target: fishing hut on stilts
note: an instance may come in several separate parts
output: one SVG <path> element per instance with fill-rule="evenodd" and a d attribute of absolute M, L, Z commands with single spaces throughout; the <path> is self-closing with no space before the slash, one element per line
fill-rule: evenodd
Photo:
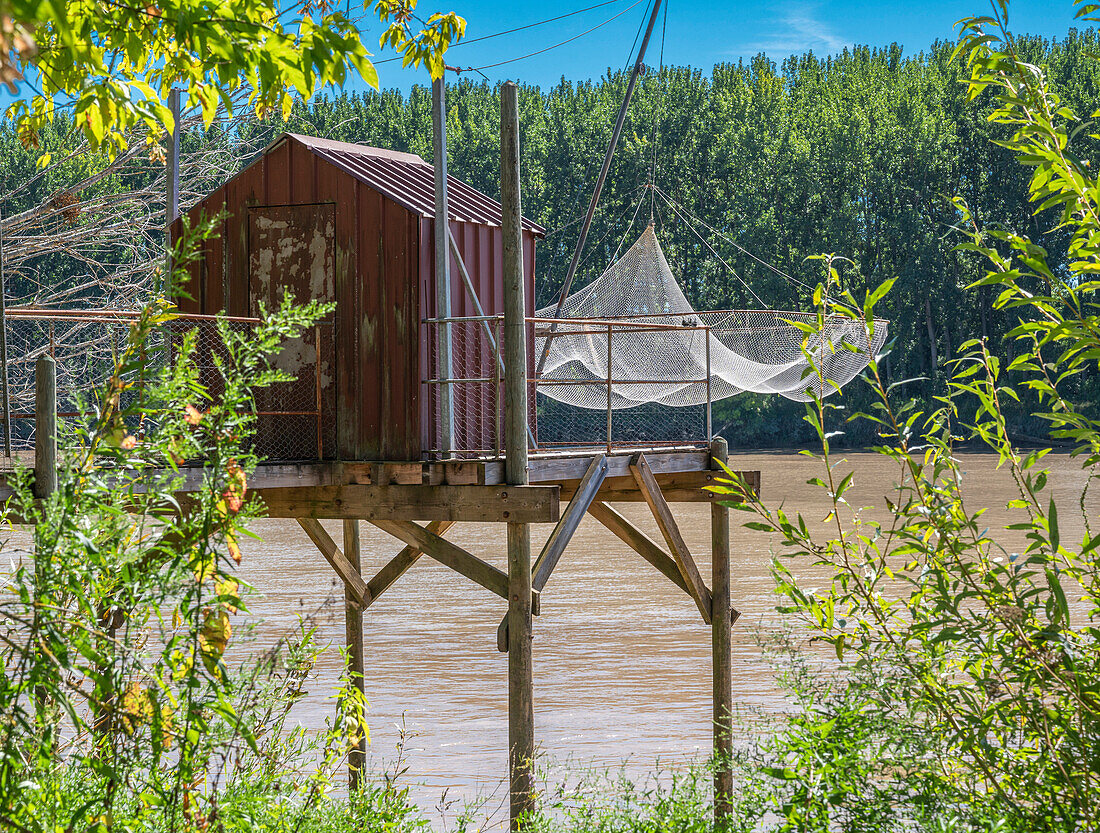
<path fill-rule="evenodd" d="M 193 219 L 224 212 L 223 226 L 195 264 L 184 315 L 203 316 L 224 312 L 244 320 L 275 304 L 283 292 L 335 302 L 334 313 L 277 360 L 299 379 L 262 395 L 257 446 L 270 460 L 250 480 L 272 518 L 294 519 L 344 582 L 351 669 L 363 681 L 362 628 L 370 606 L 424 555 L 449 567 L 478 589 L 500 596 L 507 608 L 493 639 L 508 659 L 511 816 L 516 821 L 535 807 L 532 635 L 541 596 L 583 517 L 589 514 L 685 591 L 715 635 L 715 748 L 730 749 L 731 667 L 728 511 L 707 491 L 726 456 L 725 442 L 709 437 L 704 403 L 693 412 L 693 435 L 649 442 L 623 436 L 616 399 L 625 380 L 603 371 L 597 380 L 562 374 L 562 351 L 590 341 L 617 352 L 619 340 L 649 337 L 667 343 L 670 334 L 701 336 L 706 325 L 585 319 L 555 322 L 534 314 L 534 249 L 544 230 L 520 215 L 520 145 L 515 85 L 501 90 L 501 197 L 499 203 L 446 174 L 442 149 L 434 166 L 407 154 L 288 134 L 272 142 L 260 159 L 192 209 Z M 713 504 L 713 576 L 704 580 L 678 528 L 671 506 L 679 501 Z M 448 528 L 459 522 L 496 523 L 507 538 L 507 572 L 446 539 Z M 545 390 L 589 391 L 604 404 L 584 411 L 600 427 L 592 434 L 553 416 L 540 421 L 535 400 L 576 412 L 575 407 L 545 397 Z M 405 546 L 374 576 L 360 574 L 359 524 L 369 522 Z M 658 544 L 613 508 L 622 500 L 648 503 L 664 539 Z M 541 552 L 531 552 L 531 523 L 556 524 Z M 342 541 L 333 540 L 319 521 L 342 520 Z M 549 369 L 537 378 L 536 364 L 549 339 Z M 699 369 L 673 380 L 707 387 Z M 442 124 L 442 83 L 435 84 L 436 122 Z M 351 756 L 353 782 L 365 748 Z"/>
<path fill-rule="evenodd" d="M 732 668 L 729 510 L 709 491 L 727 460 L 727 441 L 713 435 L 711 408 L 713 401 L 748 389 L 802 399 L 830 393 L 856 375 L 886 339 L 884 321 L 869 342 L 860 322 L 832 320 L 813 338 L 792 323 L 800 314 L 765 311 L 695 312 L 670 271 L 652 227 L 596 280 L 571 295 L 569 291 L 661 3 L 655 3 L 558 304 L 534 310 L 535 249 L 544 229 L 521 216 L 518 88 L 509 82 L 500 88 L 500 203 L 447 174 L 444 81 L 433 83 L 434 165 L 410 154 L 291 134 L 276 139 L 255 162 L 190 210 L 191 220 L 222 214 L 220 233 L 205 241 L 175 326 L 200 330 L 198 362 L 213 365 L 215 314 L 247 328 L 288 291 L 299 299 L 334 302 L 334 313 L 282 351 L 276 362 L 295 379 L 259 393 L 257 451 L 266 458 L 249 482 L 272 518 L 294 519 L 343 581 L 350 670 L 364 683 L 363 626 L 369 607 L 425 555 L 507 605 L 494 638 L 508 665 L 510 811 L 513 829 L 536 807 L 532 636 L 542 595 L 584 516 L 589 515 L 685 592 L 712 633 L 716 820 L 729 815 L 732 790 Z M 33 323 L 40 339 L 47 331 L 60 380 L 26 392 L 42 435 L 54 437 L 58 389 L 84 372 L 54 330 L 97 326 L 97 316 L 8 310 L 9 323 Z M 507 539 L 507 570 L 502 570 L 446 539 L 448 529 L 459 521 L 498 524 Z M 711 504 L 711 576 L 703 578 L 671 508 L 678 503 Z M 360 572 L 360 524 L 371 523 L 404 546 L 372 577 Z M 617 502 L 647 503 L 661 535 L 657 542 L 615 510 Z M 46 483 L 55 464 L 47 444 L 39 444 L 36 476 Z M 556 524 L 539 553 L 531 552 L 532 523 Z M 351 783 L 356 785 L 366 742 L 349 755 Z M 319 521 L 342 520 L 342 542 L 334 541 Z M 745 489 L 759 489 L 760 472 L 739 472 Z M 101 316 L 112 327 L 123 319 Z"/>

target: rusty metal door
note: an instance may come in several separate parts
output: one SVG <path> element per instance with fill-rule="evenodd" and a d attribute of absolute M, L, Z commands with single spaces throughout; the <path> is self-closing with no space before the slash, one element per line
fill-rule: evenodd
<path fill-rule="evenodd" d="M 257 393 L 258 427 L 256 442 L 257 452 L 272 460 L 332 459 L 336 451 L 336 376 L 333 316 L 329 314 L 310 332 L 287 343 L 275 361 L 277 367 L 294 377 L 294 382 L 282 383 Z M 257 207 L 249 209 L 248 239 L 249 253 L 249 314 L 260 317 L 280 306 L 287 291 L 298 304 L 313 300 L 335 302 L 334 208 L 332 204 Z"/>

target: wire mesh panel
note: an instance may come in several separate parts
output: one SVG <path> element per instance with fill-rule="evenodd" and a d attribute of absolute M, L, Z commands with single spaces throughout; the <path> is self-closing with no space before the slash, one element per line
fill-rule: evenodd
<path fill-rule="evenodd" d="M 710 440 L 710 386 L 708 328 L 698 322 L 643 322 L 602 319 L 570 320 L 532 318 L 535 352 L 545 371 L 537 377 L 539 446 L 572 446 L 603 445 L 607 448 L 637 446 L 703 444 Z M 698 397 L 683 397 L 684 391 L 698 391 Z"/>
<path fill-rule="evenodd" d="M 708 434 L 706 405 L 674 407 L 650 403 L 627 409 L 611 409 L 609 434 L 608 411 L 575 407 L 547 396 L 539 389 L 537 397 L 538 447 L 548 449 L 602 447 L 609 445 L 614 448 L 705 445 Z"/>
<path fill-rule="evenodd" d="M 428 346 L 428 363 L 425 382 L 431 424 L 428 432 L 429 444 L 424 450 L 428 456 L 473 457 L 500 456 L 503 448 L 503 364 L 500 351 L 502 332 L 501 318 L 487 316 L 474 318 L 434 319 L 424 322 Z M 445 388 L 451 392 L 453 417 L 452 448 L 444 448 L 443 411 Z M 440 338 L 449 338 L 452 365 L 449 379 L 439 365 Z"/>
<path fill-rule="evenodd" d="M 684 365 L 676 351 L 684 340 L 706 341 L 706 327 L 656 323 L 527 319 L 525 333 L 528 351 L 529 446 L 538 448 L 636 446 L 704 444 L 709 440 L 709 409 L 706 349 L 701 350 L 702 366 Z M 503 328 L 500 316 L 426 320 L 427 365 L 424 382 L 429 404 L 426 413 L 429 420 L 427 457 L 500 457 L 503 446 Z M 568 342 L 572 351 L 584 351 L 594 364 L 602 356 L 602 375 L 592 375 L 589 362 L 555 366 L 552 373 L 536 377 L 533 373 L 541 348 L 556 337 Z M 703 402 L 675 408 L 653 400 L 668 387 L 698 386 L 704 391 Z M 452 448 L 444 448 L 445 390 L 450 390 L 454 417 Z M 449 377 L 439 362 L 439 339 L 448 339 L 452 365 Z M 636 352 L 627 355 L 618 349 L 619 341 L 630 338 Z"/>
<path fill-rule="evenodd" d="M 13 448 L 34 447 L 35 403 L 35 363 L 40 354 L 50 353 L 56 360 L 58 417 L 64 422 L 90 424 L 101 407 L 102 390 L 126 344 L 135 315 L 124 312 L 15 310 L 9 311 L 7 319 L 8 373 Z M 257 395 L 258 423 L 254 451 L 270 460 L 319 459 L 324 451 L 335 446 L 335 423 L 331 411 L 323 412 L 323 398 L 317 395 L 322 377 L 327 371 L 323 340 L 332 327 L 319 326 L 286 346 L 275 363 L 295 378 L 292 382 L 279 383 Z M 140 402 L 148 380 L 166 366 L 178 360 L 185 335 L 195 333 L 195 348 L 191 358 L 201 384 L 216 402 L 224 392 L 221 374 L 216 364 L 228 362 L 228 351 L 215 319 L 204 316 L 182 316 L 158 327 L 142 347 L 144 362 L 141 370 L 135 371 L 119 405 L 125 409 Z M 252 319 L 225 319 L 221 324 L 239 333 L 248 333 L 258 322 Z"/>
<path fill-rule="evenodd" d="M 275 367 L 292 377 L 292 381 L 276 384 L 256 392 L 257 427 L 255 438 L 257 452 L 268 459 L 285 460 L 335 459 L 336 455 L 336 434 L 335 347 L 331 322 L 322 322 L 307 330 L 301 337 L 288 340 L 274 360 Z"/>

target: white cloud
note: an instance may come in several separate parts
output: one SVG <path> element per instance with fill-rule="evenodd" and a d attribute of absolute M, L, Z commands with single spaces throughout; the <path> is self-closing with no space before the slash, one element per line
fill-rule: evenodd
<path fill-rule="evenodd" d="M 760 21 L 765 30 L 757 38 L 742 43 L 730 51 L 731 55 L 744 56 L 764 52 L 775 58 L 781 58 L 787 55 L 812 50 L 819 53 L 836 53 L 853 42 L 837 31 L 831 23 L 821 17 L 816 3 L 797 3 L 789 6 L 778 18 Z"/>

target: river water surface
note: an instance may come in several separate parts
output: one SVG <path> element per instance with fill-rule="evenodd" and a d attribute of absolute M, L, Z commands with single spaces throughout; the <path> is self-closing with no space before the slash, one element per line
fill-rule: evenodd
<path fill-rule="evenodd" d="M 615 768 L 624 760 L 636 772 L 707 756 L 710 740 L 710 632 L 686 595 L 593 520 L 586 517 L 545 590 L 533 630 L 536 739 L 547 758 Z M 377 771 L 393 767 L 404 726 L 406 773 L 418 804 L 432 808 L 443 793 L 467 799 L 497 793 L 507 765 L 507 656 L 497 652 L 495 635 L 505 602 L 425 557 L 365 613 L 366 691 L 371 704 L 369 766 Z M 295 523 L 263 521 L 253 528 L 262 538 L 245 546 L 242 575 L 256 590 L 249 609 L 263 620 L 254 633 L 260 647 L 294 632 L 299 616 L 310 615 L 324 641 L 339 645 L 344 639 L 343 596 L 331 569 Z M 734 701 L 747 710 L 767 713 L 787 708 L 770 665 L 763 660 L 754 634 L 781 626 L 768 567 L 775 547 L 768 535 L 740 528 L 741 513 L 732 513 L 733 603 L 742 612 L 734 633 Z M 762 470 L 762 494 L 772 505 L 782 502 L 818 523 L 826 513 L 825 494 L 805 481 L 822 473 L 821 464 L 792 452 L 733 454 L 732 468 Z M 1012 480 L 987 453 L 962 456 L 973 500 L 989 507 L 988 522 L 993 527 L 1007 522 L 1006 503 L 1015 496 Z M 870 453 L 844 455 L 855 474 L 851 502 L 877 515 L 898 476 L 894 463 Z M 1062 511 L 1063 537 L 1080 537 L 1083 527 L 1077 503 L 1086 480 L 1078 464 L 1065 455 L 1049 456 L 1053 493 Z M 307 727 L 320 727 L 333 705 L 331 697 L 341 663 L 335 649 L 325 652 L 309 681 L 309 695 L 295 707 L 293 715 Z M 451 540 L 505 570 L 504 526 L 459 524 L 447 534 Z M 673 506 L 688 545 L 709 583 L 710 513 L 707 504 Z M 401 548 L 401 544 L 363 523 L 363 572 L 371 575 Z M 656 539 L 661 539 L 643 503 L 617 507 Z M 533 549 L 536 553 L 552 527 L 533 527 Z M 340 522 L 325 522 L 334 539 L 340 540 Z M 1095 518 L 1100 504 L 1090 498 L 1087 510 Z"/>

